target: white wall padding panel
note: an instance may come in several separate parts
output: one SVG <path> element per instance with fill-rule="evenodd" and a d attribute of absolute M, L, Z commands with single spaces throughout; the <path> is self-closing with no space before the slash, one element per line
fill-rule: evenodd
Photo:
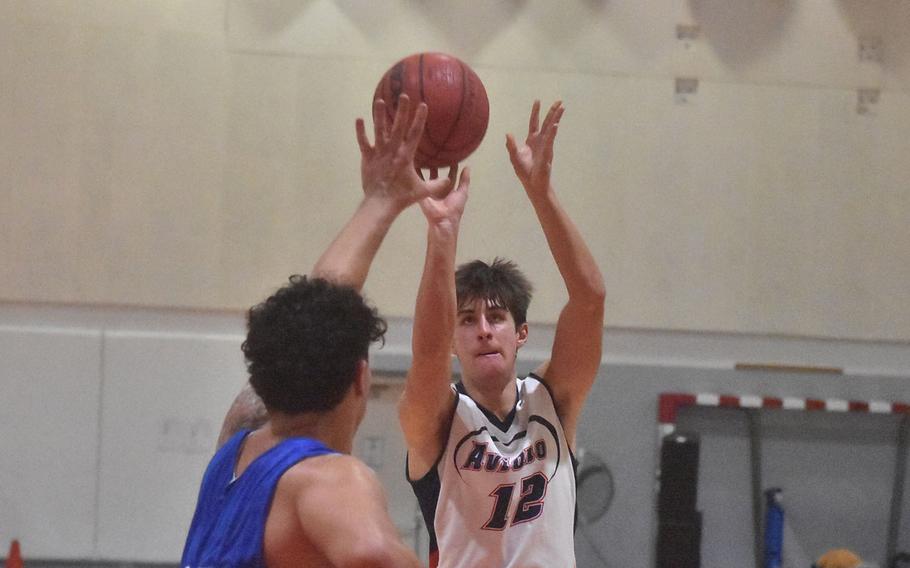
<path fill-rule="evenodd" d="M 107 335 L 105 354 L 105 392 L 102 414 L 103 433 L 100 481 L 98 554 L 101 558 L 164 562 L 179 561 L 204 469 L 214 452 L 218 432 L 225 412 L 247 378 L 240 349 L 241 337 L 232 335 L 162 334 L 143 332 L 118 332 Z"/>
<path fill-rule="evenodd" d="M 19 538 L 26 557 L 69 558 L 89 555 L 93 549 L 97 477 L 101 343 L 101 332 L 73 329 L 0 327 L 0 479 L 0 542 L 5 547 L 11 538 Z"/>

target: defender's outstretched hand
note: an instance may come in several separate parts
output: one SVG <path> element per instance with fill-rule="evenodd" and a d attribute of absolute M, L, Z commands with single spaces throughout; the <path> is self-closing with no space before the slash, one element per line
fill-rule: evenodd
<path fill-rule="evenodd" d="M 454 179 L 421 180 L 415 168 L 414 156 L 425 125 L 427 106 L 421 103 L 413 112 L 411 102 L 406 95 L 401 95 L 394 121 L 388 124 L 386 102 L 378 100 L 373 104 L 374 134 L 375 141 L 372 145 L 367 137 L 363 119 L 356 119 L 356 134 L 361 153 L 361 174 L 364 197 L 354 214 L 315 264 L 310 274 L 314 277 L 328 278 L 351 286 L 359 291 L 363 286 L 371 264 L 390 226 L 401 212 L 412 204 L 430 196 L 442 198 L 449 193 L 454 185 Z"/>
<path fill-rule="evenodd" d="M 411 103 L 407 95 L 400 95 L 395 119 L 390 126 L 387 119 L 386 102 L 378 98 L 373 106 L 374 135 L 375 143 L 371 145 L 367 137 L 363 119 L 357 119 L 355 126 L 361 153 L 361 173 L 363 190 L 367 198 L 373 197 L 392 200 L 400 209 L 429 196 L 439 198 L 444 196 L 454 187 L 454 180 L 449 178 L 424 181 L 418 174 L 414 164 L 414 156 L 424 129 L 427 113 L 426 103 L 419 103 L 415 111 L 411 113 Z"/>
<path fill-rule="evenodd" d="M 557 101 L 552 104 L 541 126 L 539 122 L 540 101 L 536 100 L 533 105 L 530 117 L 528 134 L 524 144 L 519 145 L 512 134 L 507 134 L 506 144 L 514 170 L 525 189 L 530 192 L 544 192 L 549 188 L 553 154 L 554 141 L 557 133 L 559 121 L 564 111 L 561 101 Z"/>

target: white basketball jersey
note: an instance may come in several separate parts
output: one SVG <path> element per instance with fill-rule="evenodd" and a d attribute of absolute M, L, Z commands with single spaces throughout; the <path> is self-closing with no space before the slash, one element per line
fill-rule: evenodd
<path fill-rule="evenodd" d="M 442 568 L 574 568 L 575 469 L 568 445 L 551 397 L 541 379 L 532 375 L 525 379 L 515 379 L 518 394 L 515 408 L 505 422 L 481 407 L 458 386 L 458 399 L 446 447 L 437 465 L 424 478 L 412 482 L 430 534 L 430 566 Z"/>

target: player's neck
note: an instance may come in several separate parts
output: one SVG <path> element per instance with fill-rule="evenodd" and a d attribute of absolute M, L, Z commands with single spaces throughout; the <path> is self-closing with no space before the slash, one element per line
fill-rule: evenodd
<path fill-rule="evenodd" d="M 465 389 L 471 398 L 501 419 L 505 419 L 515 406 L 517 395 L 515 384 L 514 374 L 500 380 L 480 380 L 474 381 L 464 380 Z"/>
<path fill-rule="evenodd" d="M 262 428 L 276 439 L 276 442 L 289 437 L 306 437 L 318 440 L 334 450 L 350 454 L 354 432 L 349 419 L 340 412 L 331 411 L 319 413 L 287 414 L 278 412 L 270 414 L 269 422 Z"/>

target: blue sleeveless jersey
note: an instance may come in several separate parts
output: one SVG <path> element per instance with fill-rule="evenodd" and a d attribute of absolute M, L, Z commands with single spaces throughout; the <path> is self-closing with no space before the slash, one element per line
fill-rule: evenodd
<path fill-rule="evenodd" d="M 265 567 L 263 544 L 265 524 L 279 479 L 289 468 L 304 459 L 335 452 L 318 441 L 307 438 L 290 438 L 269 449 L 253 461 L 237 480 L 233 479 L 234 469 L 244 440 L 250 431 L 245 429 L 234 435 L 213 457 L 204 474 L 196 509 L 189 531 L 180 566 L 191 568 L 232 567 Z"/>

